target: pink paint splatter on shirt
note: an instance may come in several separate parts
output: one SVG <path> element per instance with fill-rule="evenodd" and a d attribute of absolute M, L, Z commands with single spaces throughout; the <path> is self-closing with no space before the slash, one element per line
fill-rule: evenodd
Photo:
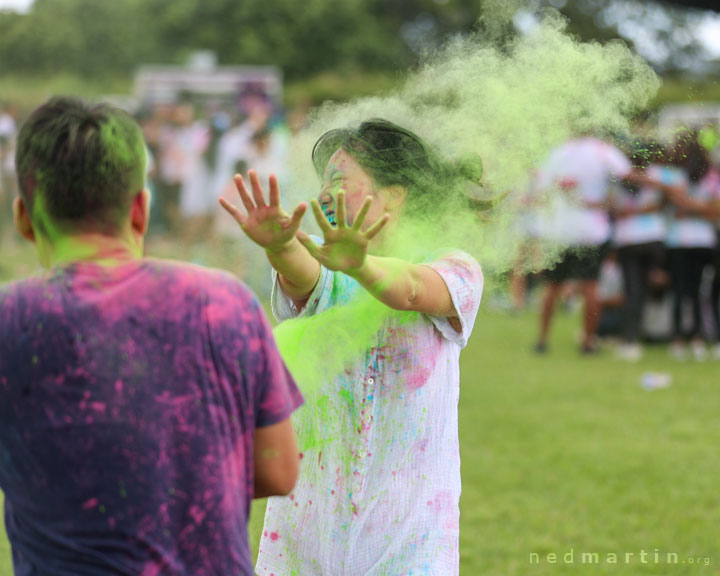
<path fill-rule="evenodd" d="M 140 576 L 157 576 L 161 573 L 162 567 L 162 563 L 154 561 L 149 561 L 151 562 L 146 563 Z"/>
<path fill-rule="evenodd" d="M 145 259 L 113 268 L 81 262 L 48 271 L 46 275 L 0 287 L 0 438 L 23 438 L 8 447 L 11 462 L 33 462 L 24 472 L 0 465 L 0 481 L 5 495 L 8 534 L 17 552 L 16 572 L 55 573 L 61 556 L 66 574 L 85 572 L 89 555 L 97 572 L 110 573 L 123 566 L 123 573 L 147 576 L 166 574 L 250 574 L 253 570 L 245 523 L 253 492 L 253 429 L 284 420 L 303 401 L 278 353 L 267 319 L 253 294 L 236 279 L 222 272 Z M 90 552 L 68 558 L 67 547 Z"/>

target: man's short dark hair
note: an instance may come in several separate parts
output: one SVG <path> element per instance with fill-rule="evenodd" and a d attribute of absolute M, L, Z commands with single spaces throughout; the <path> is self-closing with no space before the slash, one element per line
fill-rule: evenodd
<path fill-rule="evenodd" d="M 66 233 L 96 232 L 116 235 L 128 214 L 133 196 L 143 188 L 145 173 L 145 146 L 140 128 L 130 115 L 108 104 L 91 105 L 77 98 L 55 97 L 36 109 L 23 125 L 18 135 L 16 165 L 20 192 L 34 225 L 41 233 L 48 235 L 50 226 Z"/>

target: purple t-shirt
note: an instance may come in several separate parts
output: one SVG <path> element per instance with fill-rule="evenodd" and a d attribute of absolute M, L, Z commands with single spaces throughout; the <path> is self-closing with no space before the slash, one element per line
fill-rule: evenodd
<path fill-rule="evenodd" d="M 265 314 L 250 290 L 228 274 L 182 264 L 146 259 L 111 268 L 81 262 L 0 288 L 0 488 L 5 494 L 5 518 L 16 575 L 217 575 L 228 576 L 253 574 L 246 527 L 253 493 L 253 430 L 285 420 L 303 400 L 279 355 Z"/>

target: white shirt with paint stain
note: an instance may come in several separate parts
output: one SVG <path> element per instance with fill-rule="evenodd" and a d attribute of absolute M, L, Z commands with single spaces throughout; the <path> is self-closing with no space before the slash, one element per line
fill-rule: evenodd
<path fill-rule="evenodd" d="M 672 207 L 668 212 L 669 219 L 666 243 L 667 248 L 714 248 L 717 242 L 714 223 L 701 217 L 690 214 L 685 214 Z M 670 185 L 686 185 L 688 195 L 693 199 L 705 202 L 715 202 L 720 200 L 720 174 L 712 168 L 699 182 L 691 182 L 685 172 L 681 169 L 673 167 L 666 167 L 663 173 L 663 182 Z"/>
<path fill-rule="evenodd" d="M 642 209 L 654 206 L 659 208 L 653 212 L 639 213 L 617 218 L 614 224 L 613 237 L 613 245 L 618 246 L 629 246 L 653 242 L 663 242 L 667 234 L 666 219 L 660 207 L 664 199 L 662 191 L 654 186 L 646 184 L 639 187 L 636 193 L 631 192 L 628 188 L 619 186 L 613 190 L 613 203 L 619 210 L 636 209 Z M 653 165 L 647 168 L 646 173 L 648 177 L 658 181 L 662 181 L 662 175 L 665 169 L 663 166 Z"/>
<path fill-rule="evenodd" d="M 580 246 L 599 246 L 610 238 L 611 228 L 607 209 L 599 206 L 607 202 L 610 184 L 627 176 L 632 170 L 632 164 L 618 148 L 597 138 L 587 137 L 572 140 L 554 149 L 539 171 L 537 179 L 537 188 L 548 195 L 550 208 L 541 214 L 543 237 L 549 240 Z"/>
<path fill-rule="evenodd" d="M 479 264 L 464 252 L 454 251 L 427 264 L 444 278 L 462 325 L 459 334 L 446 318 L 415 314 L 398 321 L 397 316 L 387 319 L 369 344 L 363 357 L 334 379 L 321 384 L 324 401 L 297 414 L 296 427 L 313 425 L 311 410 L 321 410 L 325 432 L 333 439 L 318 448 L 303 448 L 300 478 L 291 496 L 269 499 L 256 570 L 259 576 L 395 576 L 403 574 L 453 576 L 459 573 L 459 500 L 461 489 L 458 431 L 459 356 L 472 331 L 483 290 L 483 276 Z M 354 314 L 352 305 L 365 290 L 349 276 L 322 268 L 320 278 L 301 316 L 316 316 L 337 306 L 347 306 L 348 320 Z M 275 277 L 272 299 L 273 312 L 280 321 L 299 316 L 290 299 L 283 293 Z"/>

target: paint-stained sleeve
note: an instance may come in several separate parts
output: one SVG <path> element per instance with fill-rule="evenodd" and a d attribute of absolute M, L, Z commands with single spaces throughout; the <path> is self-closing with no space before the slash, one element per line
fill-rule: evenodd
<path fill-rule="evenodd" d="M 255 326 L 256 330 L 254 337 L 258 337 L 258 344 L 257 348 L 262 361 L 257 364 L 259 372 L 254 379 L 257 385 L 255 392 L 255 426 L 259 428 L 275 424 L 289 417 L 297 408 L 303 404 L 303 398 L 295 382 L 280 355 L 268 321 L 263 311 L 258 304 Z"/>
<path fill-rule="evenodd" d="M 624 153 L 614 146 L 605 144 L 605 157 L 608 170 L 612 177 L 620 179 L 629 175 L 632 171 L 633 167 L 630 161 Z"/>
<path fill-rule="evenodd" d="M 462 348 L 466 345 L 472 331 L 482 295 L 484 283 L 481 267 L 473 257 L 457 249 L 440 258 L 424 264 L 437 272 L 443 279 L 449 291 L 453 304 L 461 325 L 461 331 L 457 332 L 450 322 L 449 318 L 438 316 L 428 316 L 439 332 L 447 339 L 458 343 Z"/>
<path fill-rule="evenodd" d="M 322 312 L 334 304 L 333 295 L 336 291 L 332 289 L 339 275 L 321 266 L 321 272 L 317 283 L 309 297 L 306 306 L 299 312 L 292 299 L 283 292 L 277 271 L 272 270 L 273 287 L 271 297 L 271 306 L 273 315 L 278 321 L 282 321 L 301 316 L 306 317 Z M 316 244 L 322 244 L 322 239 L 316 236 L 310 236 Z"/>

